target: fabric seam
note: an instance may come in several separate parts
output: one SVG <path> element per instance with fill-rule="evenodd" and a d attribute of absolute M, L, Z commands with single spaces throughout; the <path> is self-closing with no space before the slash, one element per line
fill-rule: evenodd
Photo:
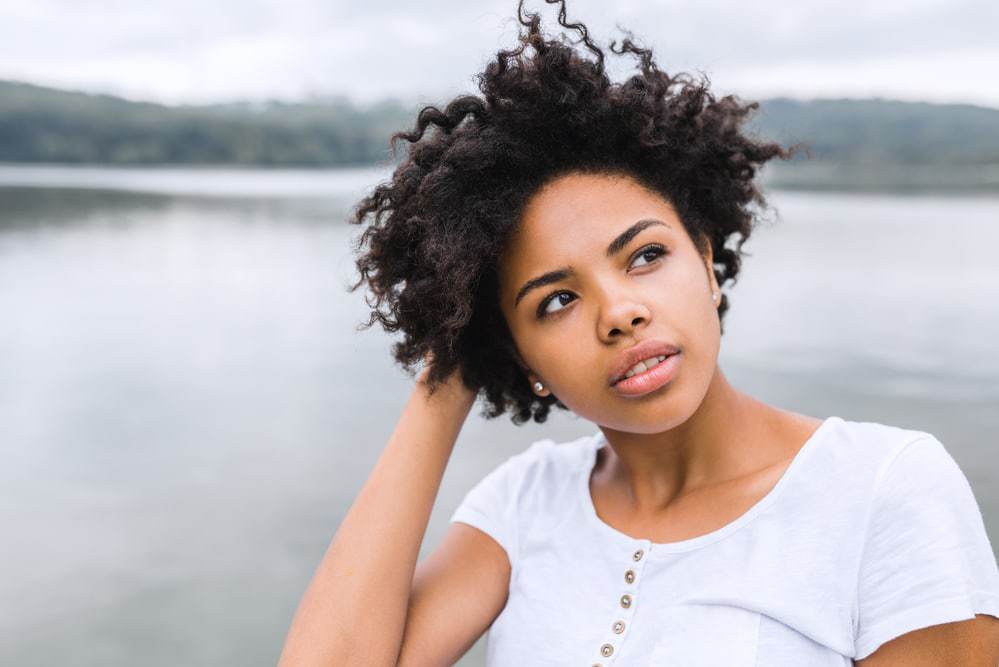
<path fill-rule="evenodd" d="M 459 508 L 461 513 L 469 513 L 474 515 L 481 520 L 481 522 L 489 526 L 497 532 L 502 532 L 499 528 L 498 524 L 487 515 L 474 507 L 466 506 Z M 459 514 L 458 516 L 455 516 L 454 521 L 465 523 L 461 518 Z M 495 542 L 500 543 L 493 535 L 489 535 Z M 459 510 L 457 508 L 454 513 L 457 514 Z M 512 562 L 510 566 L 514 566 Z M 505 546 L 503 551 L 506 551 Z"/>
<path fill-rule="evenodd" d="M 858 637 L 857 633 L 859 626 L 859 607 L 862 564 L 867 545 L 873 510 L 883 479 L 887 476 L 888 472 L 904 451 L 917 442 L 934 439 L 934 435 L 923 433 L 902 445 L 895 454 L 882 464 L 875 478 L 872 488 L 871 501 L 868 505 L 863 523 L 861 547 L 858 553 L 855 592 L 853 606 L 852 632 L 855 648 Z"/>
<path fill-rule="evenodd" d="M 575 493 L 577 479 L 576 475 L 585 474 L 580 468 L 586 468 L 586 460 L 589 456 L 584 456 L 584 460 L 581 465 L 578 463 L 570 468 L 572 472 L 566 475 L 562 483 L 567 486 L 559 491 L 563 493 L 568 493 L 572 496 L 572 500 L 566 504 L 566 508 L 557 522 L 548 528 L 549 534 L 555 534 L 572 516 L 574 512 L 580 509 L 578 506 L 578 494 Z M 552 447 L 564 447 L 565 445 L 556 444 Z"/>
<path fill-rule="evenodd" d="M 508 591 L 512 590 L 519 577 L 523 537 L 521 533 L 521 494 L 517 493 L 514 500 L 514 513 L 516 533 L 514 537 L 515 543 L 514 549 L 515 553 L 514 563 L 511 564 L 511 573 Z M 535 451 L 531 464 L 541 459 L 542 452 L 557 444 L 550 438 L 543 438 L 532 443 L 523 453 L 528 453 L 532 448 L 538 447 L 536 453 Z M 543 446 L 536 447 L 540 444 Z"/>
<path fill-rule="evenodd" d="M 974 589 L 969 592 L 909 609 L 899 612 L 880 622 L 855 640 L 854 655 L 858 654 L 857 647 L 870 641 L 871 637 L 883 632 L 885 628 L 894 628 L 899 618 L 905 618 L 917 613 L 921 613 L 958 602 L 966 601 L 974 616 L 981 612 L 976 611 L 982 606 L 976 603 L 980 597 L 986 601 L 990 596 L 999 601 L 999 597 L 985 589 Z M 874 648 L 876 649 L 890 640 L 886 640 Z"/>

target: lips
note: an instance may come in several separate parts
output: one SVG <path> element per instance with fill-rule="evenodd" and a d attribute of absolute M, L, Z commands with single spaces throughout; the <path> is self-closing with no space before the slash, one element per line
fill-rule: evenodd
<path fill-rule="evenodd" d="M 638 362 L 653 357 L 665 355 L 669 356 L 681 352 L 678 347 L 664 340 L 655 338 L 647 339 L 632 347 L 622 351 L 617 358 L 608 378 L 609 385 L 612 386 L 622 379 L 627 371 Z"/>

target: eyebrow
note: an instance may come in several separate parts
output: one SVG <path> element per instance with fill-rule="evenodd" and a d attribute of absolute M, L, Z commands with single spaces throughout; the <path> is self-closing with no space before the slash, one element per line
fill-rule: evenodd
<path fill-rule="evenodd" d="M 651 218 L 637 221 L 613 240 L 608 246 L 605 253 L 608 258 L 612 257 L 621 251 L 635 236 L 648 227 L 658 225 L 669 227 L 667 223 L 661 220 Z M 521 287 L 516 296 L 514 306 L 516 307 L 526 294 L 532 290 L 546 285 L 564 280 L 574 276 L 576 272 L 570 267 L 563 267 L 543 274 L 528 281 Z"/>

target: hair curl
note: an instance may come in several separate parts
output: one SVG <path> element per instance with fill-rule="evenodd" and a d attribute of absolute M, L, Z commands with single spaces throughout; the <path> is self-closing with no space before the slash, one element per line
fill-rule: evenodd
<path fill-rule="evenodd" d="M 699 82 L 682 72 L 672 77 L 655 66 L 651 50 L 638 47 L 630 34 L 611 52 L 637 56 L 641 73 L 614 84 L 604 72 L 604 53 L 592 42 L 583 23 L 565 23 L 565 0 L 544 0 L 559 5 L 558 25 L 578 31 L 596 61 L 582 57 L 562 33 L 559 40 L 544 38 L 537 13 L 523 13 L 523 0 L 518 1 L 519 47 L 502 51 L 475 77 L 482 95 L 460 95 L 441 109 L 431 105 L 418 111 L 415 130 L 395 132 L 389 140 L 394 156 L 398 138 L 410 142 L 409 151 L 388 182 L 380 184 L 356 205 L 350 223 L 361 224 L 373 213 L 373 220 L 356 241 L 357 267 L 362 277 L 348 289 L 352 292 L 367 280 L 375 301 L 365 298 L 373 313 L 358 329 L 380 323 L 387 332 L 403 331 L 405 339 L 393 345 L 393 357 L 410 373 L 431 352 L 433 360 L 427 380 L 431 391 L 456 368 L 468 388 L 484 392 L 487 404 L 481 415 L 490 420 L 511 409 L 513 423 L 545 422 L 552 405 L 567 409 L 556 397 L 533 394 L 499 305 L 497 262 L 529 198 L 548 182 L 570 172 L 627 174 L 670 202 L 702 254 L 710 242 L 718 285 L 737 280 L 743 245 L 753 229 L 752 204 L 767 205 L 754 180 L 758 167 L 775 156 L 788 160 L 796 149 L 752 139 L 741 132 L 741 125 L 759 103 L 742 104 L 732 94 L 715 100 L 705 74 Z M 717 311 L 722 321 L 729 304 L 724 293 Z M 733 234 L 739 237 L 734 249 L 726 246 Z"/>

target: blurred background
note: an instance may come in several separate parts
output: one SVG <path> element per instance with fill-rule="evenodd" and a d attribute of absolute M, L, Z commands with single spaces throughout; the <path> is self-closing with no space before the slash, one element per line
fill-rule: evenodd
<path fill-rule="evenodd" d="M 345 289 L 356 277 L 350 245 L 360 229 L 345 222 L 352 205 L 392 171 L 387 135 L 412 126 L 418 108 L 476 90 L 472 76 L 517 37 L 515 0 L 347 3 L 313 0 L 127 2 L 0 1 L 0 572 L 0 665 L 273 665 L 309 578 L 392 430 L 413 382 L 390 359 L 391 338 L 378 329 L 356 331 L 368 312 L 361 293 Z M 622 36 L 617 23 L 654 49 L 660 69 L 706 73 L 716 92 L 762 102 L 752 130 L 785 142 L 808 141 L 813 155 L 763 170 L 772 208 L 744 248 L 748 253 L 727 316 L 720 363 L 735 385 L 772 404 L 816 416 L 874 421 L 932 432 L 942 440 L 972 483 L 993 545 L 999 545 L 999 307 L 999 80 L 999 5 L 991 1 L 691 2 L 573 0 L 568 19 L 585 22 L 601 47 Z M 597 431 L 595 425 L 560 412 L 543 425 L 481 419 L 478 405 L 464 427 L 443 481 L 420 557 L 436 546 L 460 497 L 496 465 L 541 437 L 567 439 Z M 610 72 L 619 81 L 634 70 L 634 60 L 608 54 Z M 554 34 L 557 8 L 528 2 Z M 460 664 L 483 665 L 483 638 Z"/>

